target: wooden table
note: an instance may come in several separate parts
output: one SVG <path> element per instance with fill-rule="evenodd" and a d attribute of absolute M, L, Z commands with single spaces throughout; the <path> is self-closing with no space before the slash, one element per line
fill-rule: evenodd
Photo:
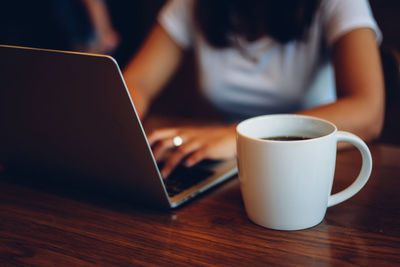
<path fill-rule="evenodd" d="M 223 265 L 230 266 L 275 265 L 290 266 L 294 265 L 309 266 L 344 265 L 367 266 L 400 266 L 400 147 L 375 144 L 370 146 L 374 162 L 372 177 L 363 190 L 350 200 L 328 209 L 326 216 L 322 223 L 310 229 L 299 231 L 276 231 L 263 228 L 250 222 L 246 216 L 241 196 L 238 179 L 234 178 L 215 189 L 203 195 L 179 209 L 165 212 L 134 207 L 126 203 L 69 189 L 54 188 L 35 182 L 20 182 L 4 177 L 0 178 L 0 266 L 14 266 L 35 265 L 39 266 L 160 265 Z M 334 192 L 349 184 L 359 170 L 360 158 L 357 151 L 351 150 L 338 153 Z"/>

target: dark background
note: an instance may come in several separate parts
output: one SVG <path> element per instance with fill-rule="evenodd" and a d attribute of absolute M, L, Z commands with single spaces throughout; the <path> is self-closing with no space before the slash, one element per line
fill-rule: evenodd
<path fill-rule="evenodd" d="M 92 29 L 85 8 L 80 0 L 40 0 L 36 1 L 24 0 L 16 0 L 12 1 L 3 1 L 0 5 L 0 43 L 4 44 L 71 50 L 73 42 L 84 41 Z M 113 54 L 122 68 L 135 53 L 154 23 L 158 12 L 166 0 L 110 0 L 106 2 L 114 27 L 121 36 L 121 42 L 117 50 Z M 374 15 L 383 33 L 384 39 L 383 46 L 390 45 L 400 50 L 400 0 L 370 0 Z"/>

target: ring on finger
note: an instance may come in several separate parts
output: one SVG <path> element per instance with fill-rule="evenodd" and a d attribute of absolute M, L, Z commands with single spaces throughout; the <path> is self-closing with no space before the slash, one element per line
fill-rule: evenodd
<path fill-rule="evenodd" d="M 174 147 L 178 147 L 182 145 L 183 141 L 182 137 L 178 135 L 172 138 L 174 139 L 172 140 Z"/>

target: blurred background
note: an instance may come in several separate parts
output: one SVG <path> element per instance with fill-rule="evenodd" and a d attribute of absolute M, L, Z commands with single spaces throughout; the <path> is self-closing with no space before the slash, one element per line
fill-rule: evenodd
<path fill-rule="evenodd" d="M 0 44 L 97 53 L 111 55 L 116 59 L 122 69 L 137 51 L 154 23 L 158 12 L 166 0 L 15 0 L 11 1 L 1 1 L 0 12 Z M 399 71 L 400 55 L 395 51 L 400 51 L 400 0 L 369 0 L 375 17 L 383 33 L 382 53 L 387 91 L 387 100 L 388 104 L 385 127 L 382 140 L 393 143 L 400 143 L 400 130 Z M 208 116 L 212 108 L 205 103 L 200 94 L 193 95 L 193 90 L 182 90 L 182 88 L 197 87 L 192 54 L 188 52 L 183 64 L 167 88 L 153 105 L 155 112 L 165 109 L 166 105 L 170 114 L 186 114 L 186 116 Z M 166 104 L 172 102 L 176 97 L 187 99 L 185 106 Z"/>
<path fill-rule="evenodd" d="M 13 1 L 2 1 L 0 9 L 0 43 L 4 44 L 42 48 L 79 51 L 113 55 L 116 58 L 122 68 L 139 47 L 153 23 L 157 13 L 164 0 L 132 0 L 39 0 L 35 1 L 25 0 L 15 0 Z"/>
<path fill-rule="evenodd" d="M 158 12 L 166 0 L 39 0 L 35 1 L 25 0 L 16 0 L 12 1 L 2 1 L 0 11 L 0 43 L 5 44 L 68 50 L 88 51 L 113 55 L 117 60 L 122 68 L 128 60 L 136 51 L 154 22 Z M 400 50 L 400 21 L 399 17 L 400 1 L 396 0 L 369 0 L 376 19 L 383 32 L 384 38 L 384 45 L 390 45 Z"/>

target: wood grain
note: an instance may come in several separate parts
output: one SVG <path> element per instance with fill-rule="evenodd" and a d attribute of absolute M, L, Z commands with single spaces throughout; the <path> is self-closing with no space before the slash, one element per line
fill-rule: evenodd
<path fill-rule="evenodd" d="M 371 146 L 374 163 L 372 177 L 363 190 L 350 200 L 329 209 L 322 223 L 310 229 L 288 232 L 265 229 L 250 222 L 246 216 L 241 197 L 239 181 L 235 178 L 178 209 L 167 212 L 145 209 L 98 195 L 81 192 L 71 187 L 57 188 L 34 182 L 15 180 L 3 176 L 0 182 L 0 266 L 71 266 L 190 265 L 213 266 L 217 265 L 234 266 L 240 265 L 309 266 L 344 265 L 367 266 L 394 266 L 400 264 L 400 193 L 400 148 L 376 144 Z M 357 151 L 349 150 L 338 154 L 334 192 L 349 184 L 358 172 L 360 161 Z"/>

